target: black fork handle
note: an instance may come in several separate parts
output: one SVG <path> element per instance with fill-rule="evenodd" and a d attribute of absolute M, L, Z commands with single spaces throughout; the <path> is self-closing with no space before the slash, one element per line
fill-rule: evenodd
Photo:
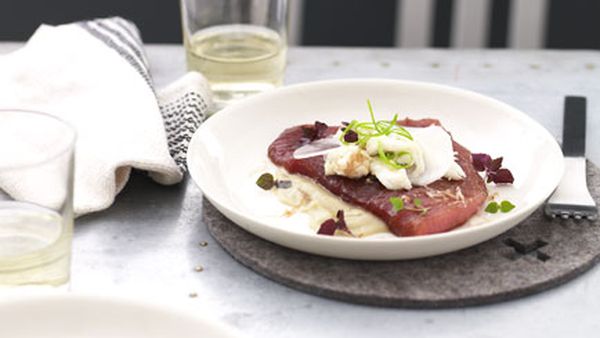
<path fill-rule="evenodd" d="M 565 99 L 564 110 L 563 131 L 562 148 L 565 156 L 576 157 L 585 157 L 586 123 L 586 98 L 578 96 L 567 96 Z"/>

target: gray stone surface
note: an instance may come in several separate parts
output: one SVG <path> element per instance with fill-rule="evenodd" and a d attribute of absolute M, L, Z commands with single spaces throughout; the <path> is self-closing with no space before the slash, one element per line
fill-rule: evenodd
<path fill-rule="evenodd" d="M 109 210 L 76 220 L 74 239 L 71 288 L 74 292 L 117 293 L 149 299 L 160 298 L 185 301 L 200 310 L 206 309 L 225 322 L 238 328 L 251 337 L 396 337 L 400 335 L 410 337 L 473 338 L 488 337 L 594 337 L 600 330 L 600 267 L 595 268 L 564 285 L 542 293 L 492 305 L 450 309 L 416 310 L 358 305 L 319 297 L 284 286 L 250 270 L 229 256 L 211 237 L 202 219 L 203 201 L 201 192 L 190 179 L 175 187 L 161 187 L 137 172 Z M 586 51 L 427 50 L 322 48 L 291 48 L 285 82 L 294 83 L 331 78 L 358 77 L 377 77 L 432 81 L 478 91 L 507 102 L 526 112 L 556 136 L 560 135 L 562 97 L 567 94 L 585 95 L 589 98 L 588 156 L 596 165 L 600 162 L 600 90 L 600 53 Z M 147 50 L 155 82 L 162 87 L 184 73 L 184 55 L 182 46 L 152 45 Z M 0 54 L 16 49 L 23 44 L 0 43 Z M 198 264 L 205 268 L 201 274 L 193 270 Z M 198 298 L 188 298 L 189 292 L 197 292 Z M 208 247 L 198 246 L 199 241 L 208 241 Z"/>
<path fill-rule="evenodd" d="M 544 216 L 541 208 L 523 222 L 506 233 L 479 245 L 456 252 L 440 256 L 408 261 L 378 262 L 356 261 L 330 258 L 313 255 L 285 248 L 259 238 L 245 231 L 224 217 L 204 199 L 203 220 L 213 237 L 236 259 L 257 272 L 291 287 L 317 295 L 352 302 L 372 305 L 417 308 L 459 307 L 484 304 L 507 300 L 542 291 L 567 281 L 592 267 L 600 258 L 600 222 L 550 219 Z M 596 201 L 600 201 L 600 168 L 588 163 L 588 184 Z"/>

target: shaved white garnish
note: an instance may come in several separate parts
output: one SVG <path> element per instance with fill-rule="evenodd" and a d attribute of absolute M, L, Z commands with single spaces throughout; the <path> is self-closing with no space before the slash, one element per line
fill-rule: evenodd
<path fill-rule="evenodd" d="M 372 174 L 376 176 L 380 183 L 388 189 L 393 190 L 404 189 L 408 190 L 412 188 L 411 182 L 408 177 L 406 169 L 395 169 L 391 168 L 380 160 L 375 158 L 371 162 L 370 169 Z"/>
<path fill-rule="evenodd" d="M 420 175 L 426 170 L 421 146 L 414 141 L 397 135 L 391 135 L 387 136 L 382 136 L 374 137 L 368 140 L 366 145 L 366 149 L 369 155 L 377 157 L 380 145 L 384 151 L 398 153 L 403 152 L 408 153 L 413 164 L 412 164 L 410 169 L 414 176 Z"/>
<path fill-rule="evenodd" d="M 441 178 L 447 173 L 454 162 L 454 154 L 451 137 L 444 129 L 438 126 L 430 126 L 423 128 L 406 128 L 411 134 L 414 140 L 419 146 L 423 155 L 424 165 L 425 170 L 418 170 L 418 168 L 408 170 L 408 176 L 414 185 L 423 186 L 431 183 Z"/>
<path fill-rule="evenodd" d="M 325 175 L 340 175 L 353 178 L 363 177 L 370 173 L 376 176 L 386 188 L 391 190 L 410 189 L 414 186 L 425 186 L 443 178 L 450 180 L 460 180 L 466 177 L 465 173 L 456 161 L 451 136 L 440 126 L 433 125 L 426 127 L 408 127 L 392 132 L 376 128 L 382 127 L 372 127 L 370 136 L 368 127 L 357 127 L 359 141 L 355 143 L 339 141 L 340 147 L 326 150 Z M 339 129 L 334 138 L 341 140 L 345 134 Z M 328 141 L 323 146 L 327 148 L 335 146 L 335 141 Z M 353 123 L 357 125 L 355 121 L 346 128 L 352 128 Z M 296 152 L 293 157 L 299 158 Z M 314 149 L 309 149 L 314 154 Z"/>
<path fill-rule="evenodd" d="M 461 166 L 457 163 L 453 161 L 450 167 L 444 176 L 446 178 L 450 180 L 461 180 L 465 178 L 466 176 Z"/>
<path fill-rule="evenodd" d="M 334 149 L 338 148 L 342 145 L 337 137 L 326 137 L 328 138 L 319 139 L 302 146 L 294 151 L 293 156 L 294 159 L 301 159 L 313 157 L 327 154 Z"/>

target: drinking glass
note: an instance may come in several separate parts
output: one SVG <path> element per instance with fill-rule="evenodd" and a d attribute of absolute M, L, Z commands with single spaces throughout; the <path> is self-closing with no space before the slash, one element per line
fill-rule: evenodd
<path fill-rule="evenodd" d="M 57 286 L 65 284 L 69 279 L 71 245 L 73 222 L 72 200 L 73 192 L 73 163 L 76 134 L 72 127 L 54 117 L 43 113 L 15 110 L 0 110 L 0 287 L 24 285 L 46 285 Z"/>
<path fill-rule="evenodd" d="M 282 85 L 286 61 L 287 41 L 286 37 L 287 25 L 287 0 L 181 0 L 182 28 L 188 69 L 200 72 L 207 78 L 214 96 L 213 100 L 217 109 L 224 107 L 228 103 L 250 95 Z"/>

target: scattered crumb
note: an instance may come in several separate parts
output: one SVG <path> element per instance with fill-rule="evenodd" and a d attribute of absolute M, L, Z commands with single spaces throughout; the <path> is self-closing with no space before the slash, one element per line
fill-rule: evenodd
<path fill-rule="evenodd" d="M 336 60 L 332 62 L 332 66 L 337 67 L 338 65 L 339 67 L 341 63 L 339 63 L 341 62 Z"/>
<path fill-rule="evenodd" d="M 432 63 L 429 65 L 433 68 L 439 68 L 440 66 L 440 64 L 438 63 Z"/>
<path fill-rule="evenodd" d="M 540 65 L 536 64 L 530 64 L 530 68 L 533 69 L 540 69 Z"/>
<path fill-rule="evenodd" d="M 190 297 L 188 298 L 195 298 L 199 295 L 195 292 L 190 292 L 188 296 Z"/>
<path fill-rule="evenodd" d="M 201 266 L 199 265 L 195 267 L 194 270 L 194 271 L 199 272 L 201 272 L 205 269 Z"/>
<path fill-rule="evenodd" d="M 592 63 L 589 63 L 585 65 L 585 68 L 589 70 L 592 70 L 596 68 L 596 65 Z"/>
<path fill-rule="evenodd" d="M 198 244 L 202 247 L 206 247 L 208 244 L 208 242 L 204 241 L 203 241 Z"/>
<path fill-rule="evenodd" d="M 492 68 L 492 64 L 488 63 L 484 63 L 483 66 L 485 68 Z"/>
<path fill-rule="evenodd" d="M 381 62 L 380 65 L 382 68 L 388 68 L 390 67 L 390 63 L 388 62 Z"/>

